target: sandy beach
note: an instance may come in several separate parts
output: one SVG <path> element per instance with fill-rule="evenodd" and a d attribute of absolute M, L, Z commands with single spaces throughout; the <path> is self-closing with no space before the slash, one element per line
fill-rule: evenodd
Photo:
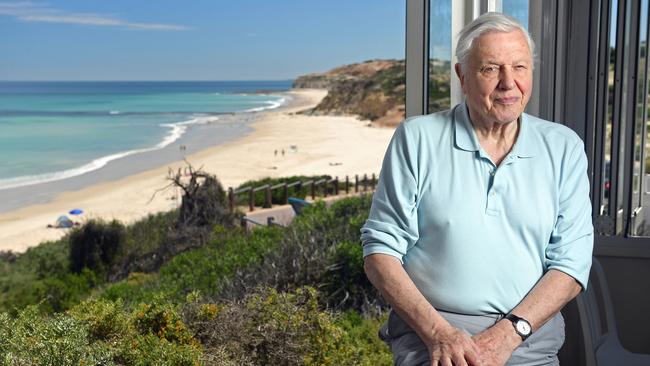
<path fill-rule="evenodd" d="M 278 110 L 262 113 L 251 125 L 252 131 L 241 137 L 186 156 L 187 161 L 195 167 L 217 176 L 225 188 L 237 186 L 247 180 L 281 176 L 327 174 L 340 177 L 379 173 L 383 155 L 393 133 L 393 128 L 369 127 L 368 122 L 349 116 L 310 116 L 296 113 L 315 106 L 326 94 L 325 90 L 292 90 L 287 93 L 292 99 L 289 105 Z M 28 248 L 49 240 L 56 240 L 65 235 L 66 229 L 47 229 L 47 225 L 53 223 L 59 215 L 65 214 L 72 208 L 83 208 L 85 212 L 79 220 L 87 220 L 91 218 L 116 219 L 128 224 L 150 214 L 169 210 L 177 207 L 180 202 L 179 193 L 172 189 L 158 191 L 169 183 L 166 179 L 169 170 L 176 171 L 185 167 L 185 163 L 180 160 L 175 162 L 120 179 L 93 185 L 74 191 L 60 193 L 48 203 L 31 205 L 0 214 L 0 250 L 24 251 Z"/>

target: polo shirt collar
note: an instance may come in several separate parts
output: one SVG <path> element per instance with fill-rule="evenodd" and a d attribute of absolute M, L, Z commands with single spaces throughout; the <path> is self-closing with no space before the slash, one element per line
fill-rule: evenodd
<path fill-rule="evenodd" d="M 468 109 L 466 103 L 462 102 L 455 107 L 454 115 L 455 147 L 468 151 L 482 151 L 477 136 L 470 119 Z M 537 153 L 537 149 L 535 132 L 530 125 L 530 116 L 523 112 L 521 117 L 517 139 L 511 153 L 512 156 L 516 156 L 522 158 L 534 157 Z"/>

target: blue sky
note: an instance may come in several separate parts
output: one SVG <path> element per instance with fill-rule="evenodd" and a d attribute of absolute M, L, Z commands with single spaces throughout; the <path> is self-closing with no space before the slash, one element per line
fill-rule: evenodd
<path fill-rule="evenodd" d="M 340 65 L 379 58 L 404 58 L 405 0 L 326 0 L 316 1 L 294 0 L 159 0 L 153 1 L 131 0 L 98 0 L 34 1 L 0 0 L 0 80 L 276 80 L 291 79 L 306 73 L 325 71 Z"/>

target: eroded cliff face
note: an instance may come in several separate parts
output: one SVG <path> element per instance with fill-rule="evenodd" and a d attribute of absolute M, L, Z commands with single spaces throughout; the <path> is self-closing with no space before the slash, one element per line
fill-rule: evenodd
<path fill-rule="evenodd" d="M 319 105 L 307 113 L 315 114 L 344 115 L 358 115 L 361 119 L 368 120 L 375 124 L 395 126 L 404 119 L 405 87 L 405 60 L 372 60 L 361 63 L 342 66 L 323 73 L 317 73 L 301 76 L 294 81 L 293 88 L 309 88 L 328 89 L 328 94 Z M 435 61 L 431 63 L 429 84 L 437 98 L 429 103 L 436 110 L 449 108 L 449 98 L 444 96 L 449 91 L 449 62 Z"/>
<path fill-rule="evenodd" d="M 357 115 L 362 119 L 371 121 L 379 124 L 396 125 L 404 118 L 405 74 L 405 64 L 403 60 L 373 60 L 357 64 L 341 66 L 323 73 L 310 74 L 302 76 L 294 81 L 294 88 L 311 88 L 328 89 L 328 94 L 321 103 L 308 113 L 317 114 L 342 115 Z"/>

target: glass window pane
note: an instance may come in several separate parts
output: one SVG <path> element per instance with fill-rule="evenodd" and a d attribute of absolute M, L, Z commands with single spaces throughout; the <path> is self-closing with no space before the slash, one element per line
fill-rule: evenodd
<path fill-rule="evenodd" d="M 635 125 L 633 179 L 633 200 L 631 209 L 634 210 L 635 218 L 635 224 L 630 234 L 635 235 L 646 236 L 650 235 L 650 226 L 645 223 L 650 223 L 649 217 L 650 213 L 650 207 L 644 208 L 645 202 L 650 203 L 650 200 L 646 198 L 647 190 L 646 186 L 650 181 L 647 180 L 646 172 L 650 171 L 648 167 L 649 162 L 648 157 L 647 137 L 646 136 L 648 116 L 648 76 L 647 53 L 648 16 L 649 6 L 649 0 L 642 0 L 639 9 L 640 15 L 638 53 L 637 84 L 637 92 Z"/>
<path fill-rule="evenodd" d="M 607 104 L 605 120 L 605 136 L 603 153 L 602 176 L 601 206 L 600 215 L 609 215 L 610 209 L 609 203 L 612 178 L 611 170 L 612 137 L 614 106 L 614 92 L 615 76 L 617 32 L 618 0 L 612 1 L 610 13 L 610 34 L 608 56 L 607 61 L 608 65 L 606 96 Z"/>
<path fill-rule="evenodd" d="M 502 0 L 502 13 L 507 14 L 515 18 L 527 29 L 529 24 L 528 22 L 529 10 L 529 0 Z"/>
<path fill-rule="evenodd" d="M 430 7 L 430 36 L 428 98 L 428 113 L 444 110 L 450 108 L 450 88 L 451 66 L 451 46 L 452 42 L 451 31 L 451 0 L 443 0 L 439 1 L 432 1 Z"/>
<path fill-rule="evenodd" d="M 637 94 L 636 107 L 635 130 L 634 163 L 633 172 L 634 172 L 633 185 L 633 193 L 639 194 L 641 182 L 639 178 L 641 171 L 643 121 L 645 120 L 646 102 L 647 97 L 645 93 L 646 81 L 646 54 L 647 14 L 648 0 L 642 0 L 641 4 L 640 13 L 641 17 L 640 22 L 638 50 L 637 79 Z M 639 205 L 642 203 L 638 199 L 634 204 Z"/>

